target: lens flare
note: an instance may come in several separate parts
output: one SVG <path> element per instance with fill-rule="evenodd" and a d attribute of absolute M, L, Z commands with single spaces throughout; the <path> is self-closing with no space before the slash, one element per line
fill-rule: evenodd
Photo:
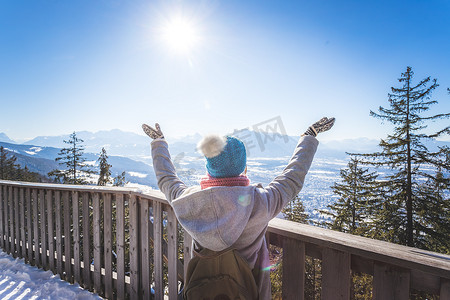
<path fill-rule="evenodd" d="M 280 263 L 281 262 L 277 262 L 273 264 L 266 267 L 261 270 L 263 271 L 273 271 L 277 269 Z"/>
<path fill-rule="evenodd" d="M 238 200 L 239 204 L 243 206 L 244 207 L 248 206 L 249 205 L 251 200 L 250 195 L 243 195 L 239 196 Z"/>

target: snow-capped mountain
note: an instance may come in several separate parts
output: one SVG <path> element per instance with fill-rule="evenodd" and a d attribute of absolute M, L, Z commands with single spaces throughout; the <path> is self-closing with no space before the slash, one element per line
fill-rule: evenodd
<path fill-rule="evenodd" d="M 150 141 L 148 137 L 128 132 L 124 132 L 117 129 L 107 131 L 99 131 L 94 133 L 85 131 L 76 132 L 77 137 L 84 141 L 85 152 L 96 153 L 100 153 L 101 149 L 104 147 L 109 155 L 118 155 L 127 156 L 144 155 L 149 152 Z M 27 145 L 35 145 L 59 148 L 67 147 L 67 144 L 63 141 L 69 141 L 71 132 L 67 134 L 56 136 L 39 136 L 22 144 Z"/>
<path fill-rule="evenodd" d="M 0 146 L 4 147 L 5 150 L 12 153 L 17 159 L 17 163 L 23 167 L 27 166 L 32 171 L 45 175 L 49 172 L 55 169 L 60 169 L 64 167 L 60 165 L 55 160 L 60 150 L 59 148 L 42 146 L 16 144 L 0 142 Z M 153 170 L 151 166 L 141 161 L 137 161 L 126 157 L 109 155 L 108 163 L 112 165 L 111 171 L 113 177 L 125 171 L 127 180 L 136 183 L 153 186 L 156 186 L 156 183 Z M 94 153 L 85 152 L 84 157 L 86 161 L 94 170 L 98 169 L 98 154 Z"/>
<path fill-rule="evenodd" d="M 0 142 L 12 143 L 16 143 L 8 137 L 5 133 L 1 133 L 0 131 Z"/>
<path fill-rule="evenodd" d="M 78 138 L 81 138 L 84 142 L 85 152 L 96 153 L 100 153 L 101 149 L 104 147 L 109 155 L 115 155 L 124 156 L 137 159 L 150 155 L 150 140 L 147 136 L 115 129 L 114 130 L 93 132 L 84 131 L 76 132 Z M 237 136 L 243 140 L 246 145 L 249 157 L 279 157 L 291 155 L 295 147 L 299 137 L 297 136 L 289 136 L 273 133 L 264 133 L 247 130 L 238 132 Z M 322 153 L 328 156 L 345 156 L 345 152 L 359 152 L 374 151 L 379 141 L 362 138 L 358 139 L 323 142 L 319 150 L 319 155 Z M 197 143 L 201 140 L 202 136 L 199 133 L 188 136 L 175 138 L 167 137 L 172 155 L 176 155 L 183 153 L 186 155 L 199 155 L 196 150 Z M 70 133 L 65 135 L 55 136 L 39 136 L 31 140 L 24 142 L 23 145 L 35 145 L 45 147 L 63 148 L 67 146 L 63 140 L 69 140 Z"/>

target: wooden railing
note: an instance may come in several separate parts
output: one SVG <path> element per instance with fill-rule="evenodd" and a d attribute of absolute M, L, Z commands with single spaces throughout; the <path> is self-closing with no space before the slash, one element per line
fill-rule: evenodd
<path fill-rule="evenodd" d="M 177 298 L 178 283 L 183 281 L 183 273 L 184 267 L 179 259 L 179 253 L 184 253 L 184 262 L 188 263 L 191 243 L 190 237 L 185 235 L 185 243 L 179 243 L 176 217 L 160 191 L 151 191 L 145 194 L 135 189 L 28 183 L 5 181 L 0 181 L 0 247 L 13 256 L 23 258 L 28 263 L 60 275 L 62 279 L 72 283 L 77 282 L 83 287 L 109 299 L 150 299 L 152 290 L 156 299 L 162 299 L 166 292 L 172 300 Z M 177 249 L 182 244 L 186 245 L 185 249 Z"/>
<path fill-rule="evenodd" d="M 269 224 L 268 233 L 270 243 L 283 248 L 283 299 L 303 299 L 305 278 L 305 256 L 321 260 L 321 299 L 351 299 L 352 274 L 368 274 L 373 277 L 372 291 L 373 299 L 379 300 L 400 299 L 410 299 L 410 291 L 420 291 L 435 295 L 440 295 L 440 300 L 450 300 L 450 256 L 372 239 L 352 235 L 312 226 L 274 218 Z"/>
<path fill-rule="evenodd" d="M 159 191 L 144 192 L 134 189 L 27 183 L 0 181 L 0 247 L 15 257 L 22 257 L 28 263 L 58 274 L 66 281 L 79 283 L 83 287 L 109 299 L 150 299 L 153 290 L 155 299 L 163 299 L 165 295 L 175 300 L 184 276 L 184 270 L 190 258 L 191 237 L 179 230 L 174 212 Z M 267 237 L 271 244 L 282 248 L 283 275 L 282 284 L 283 299 L 304 299 L 305 285 L 305 256 L 321 260 L 321 299 L 350 299 L 352 273 L 363 273 L 373 276 L 373 299 L 409 299 L 412 289 L 440 296 L 441 300 L 450 299 L 450 256 L 374 240 L 278 219 L 270 221 Z"/>

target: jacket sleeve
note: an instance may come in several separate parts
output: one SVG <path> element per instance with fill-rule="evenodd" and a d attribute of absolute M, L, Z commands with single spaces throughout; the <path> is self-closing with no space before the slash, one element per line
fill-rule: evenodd
<path fill-rule="evenodd" d="M 175 168 L 171 160 L 170 154 L 168 149 L 168 145 L 165 139 L 154 139 L 151 144 L 152 151 L 153 167 L 155 172 L 158 185 L 159 189 L 165 194 L 166 198 L 169 202 L 177 198 L 186 190 L 187 186 L 180 180 L 176 174 Z"/>
<path fill-rule="evenodd" d="M 262 192 L 265 196 L 267 202 L 267 206 L 270 219 L 276 217 L 287 203 L 295 198 L 302 188 L 307 173 L 310 167 L 318 145 L 318 141 L 315 137 L 307 135 L 300 138 L 293 155 L 288 164 L 280 175 L 275 178 L 267 187 L 263 188 Z"/>

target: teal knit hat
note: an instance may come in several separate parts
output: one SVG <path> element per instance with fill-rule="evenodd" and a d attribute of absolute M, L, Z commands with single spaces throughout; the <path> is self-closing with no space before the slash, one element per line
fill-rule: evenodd
<path fill-rule="evenodd" d="M 206 136 L 198 145 L 198 149 L 205 155 L 207 161 L 206 166 L 208 173 L 213 177 L 217 178 L 234 177 L 239 175 L 244 172 L 246 165 L 246 151 L 244 143 L 237 138 L 230 136 L 223 138 L 217 135 Z"/>

